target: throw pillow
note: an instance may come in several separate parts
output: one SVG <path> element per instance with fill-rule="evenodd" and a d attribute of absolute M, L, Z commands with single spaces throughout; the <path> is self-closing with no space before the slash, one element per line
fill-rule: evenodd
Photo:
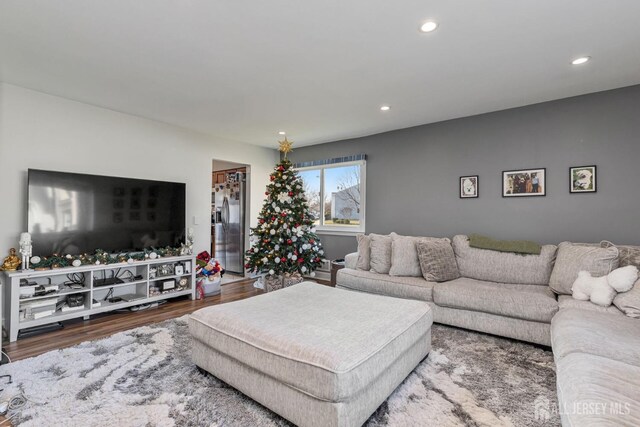
<path fill-rule="evenodd" d="M 571 288 L 580 271 L 587 271 L 594 277 L 598 277 L 605 276 L 618 267 L 618 257 L 619 253 L 618 249 L 614 247 L 608 248 L 580 245 L 575 245 L 569 242 L 564 242 L 559 245 L 557 257 L 550 279 L 549 285 L 555 293 L 570 295 L 572 294 Z"/>
<path fill-rule="evenodd" d="M 370 262 L 370 237 L 366 235 L 362 234 L 357 234 L 357 240 L 358 244 L 357 249 L 358 256 L 356 264 L 356 269 L 361 270 L 369 271 L 371 269 Z"/>
<path fill-rule="evenodd" d="M 392 242 L 391 263 L 391 267 L 389 271 L 389 275 L 394 276 L 407 276 L 420 277 L 422 274 L 420 267 L 416 245 L 420 238 L 409 236 L 402 236 L 395 233 L 391 233 Z"/>
<path fill-rule="evenodd" d="M 620 293 L 616 296 L 613 302 L 614 305 L 628 316 L 635 318 L 640 318 L 640 280 L 638 280 L 630 291 L 626 292 Z"/>
<path fill-rule="evenodd" d="M 391 267 L 391 262 L 392 240 L 391 236 L 385 235 L 371 234 L 369 235 L 370 243 L 370 271 L 381 274 L 388 274 Z"/>
<path fill-rule="evenodd" d="M 632 265 L 640 268 L 640 246 L 620 245 L 616 245 L 610 242 L 606 241 L 602 241 L 600 246 L 604 248 L 613 247 L 617 247 L 619 251 L 619 266 L 622 267 Z"/>
<path fill-rule="evenodd" d="M 421 269 L 423 276 L 427 281 L 434 282 L 441 282 L 454 280 L 460 277 L 454 252 L 451 243 L 448 239 L 441 239 L 437 240 L 424 240 L 417 243 L 417 251 Z"/>

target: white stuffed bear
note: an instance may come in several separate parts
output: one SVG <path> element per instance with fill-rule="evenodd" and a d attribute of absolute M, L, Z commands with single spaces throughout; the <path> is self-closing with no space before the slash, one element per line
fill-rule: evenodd
<path fill-rule="evenodd" d="M 592 277 L 590 273 L 586 271 L 580 271 L 577 278 L 572 285 L 573 298 L 580 300 L 589 301 L 600 306 L 607 307 L 611 305 L 618 292 L 627 292 L 633 287 L 638 278 L 638 269 L 634 266 L 629 265 L 615 270 L 606 276 L 600 277 Z"/>

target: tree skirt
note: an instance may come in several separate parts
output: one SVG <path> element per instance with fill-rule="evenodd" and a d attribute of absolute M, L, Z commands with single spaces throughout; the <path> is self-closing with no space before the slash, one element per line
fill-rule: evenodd
<path fill-rule="evenodd" d="M 22 409 L 9 414 L 14 425 L 27 426 L 57 425 L 63 426 L 291 426 L 287 421 L 210 375 L 199 372 L 190 359 L 190 339 L 185 317 L 119 333 L 104 339 L 82 343 L 73 347 L 55 351 L 0 367 L 0 374 L 12 374 L 14 383 L 6 386 L 1 399 L 23 393 L 29 400 Z M 556 405 L 555 376 L 552 353 L 536 346 L 450 327 L 433 325 L 433 351 L 377 410 L 367 423 L 367 427 L 388 426 L 510 426 L 539 426 L 541 422 L 535 419 L 534 404 L 535 399 L 547 399 L 550 405 Z M 544 425 L 559 425 L 559 419 L 553 415 Z"/>

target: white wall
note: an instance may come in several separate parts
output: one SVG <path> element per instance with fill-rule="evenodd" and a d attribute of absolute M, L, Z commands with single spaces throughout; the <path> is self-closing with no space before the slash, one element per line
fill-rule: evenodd
<path fill-rule="evenodd" d="M 182 182 L 187 183 L 187 225 L 195 230 L 195 250 L 200 251 L 210 249 L 210 206 L 212 159 L 216 159 L 245 163 L 251 166 L 251 188 L 249 214 L 253 226 L 261 207 L 269 173 L 279 158 L 277 151 L 241 143 L 226 141 L 174 126 L 6 84 L 0 82 L 0 259 L 7 255 L 9 247 L 16 247 L 20 232 L 26 231 L 26 177 L 28 168 L 32 168 Z M 193 225 L 193 216 L 198 217 L 199 225 Z"/>

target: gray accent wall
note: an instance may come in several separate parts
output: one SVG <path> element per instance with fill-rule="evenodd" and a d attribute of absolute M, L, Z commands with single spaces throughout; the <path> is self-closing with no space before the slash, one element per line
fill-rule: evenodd
<path fill-rule="evenodd" d="M 501 239 L 528 239 L 543 243 L 557 243 L 563 241 L 599 241 L 605 239 L 621 244 L 640 244 L 640 85 L 383 133 L 359 138 L 297 148 L 289 156 L 294 163 L 363 153 L 367 155 L 366 232 L 432 236 L 478 233 Z M 547 168 L 547 197 L 502 198 L 501 171 L 524 168 Z M 598 171 L 598 193 L 569 194 L 569 167 L 596 164 Z M 356 250 L 354 236 L 321 235 L 328 257 L 334 259 Z M 459 177 L 463 175 L 479 175 L 479 199 L 459 199 Z M 395 106 L 391 114 L 402 114 L 402 106 Z"/>

